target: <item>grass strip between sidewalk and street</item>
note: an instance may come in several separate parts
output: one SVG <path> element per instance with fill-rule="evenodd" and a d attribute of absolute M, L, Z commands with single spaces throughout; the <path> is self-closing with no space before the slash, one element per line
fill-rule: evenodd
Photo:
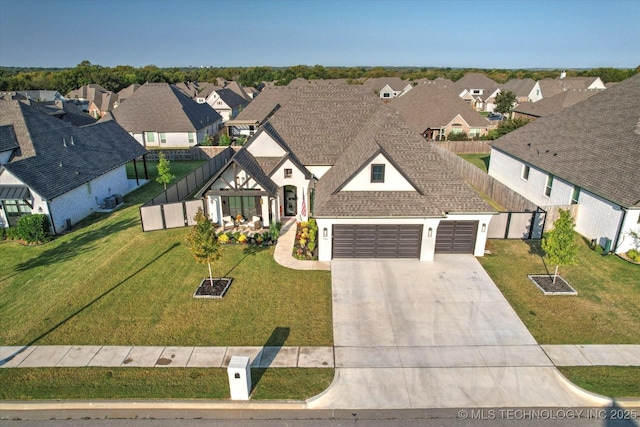
<path fill-rule="evenodd" d="M 99 399 L 230 399 L 230 394 L 227 370 L 223 368 L 93 368 L 30 368 L 0 369 L 0 399 L 5 400 Z M 250 398 L 260 400 L 303 400 L 319 394 L 331 384 L 335 370 L 330 368 L 315 369 L 303 368 L 273 368 L 269 369 L 251 369 L 254 388 Z"/>

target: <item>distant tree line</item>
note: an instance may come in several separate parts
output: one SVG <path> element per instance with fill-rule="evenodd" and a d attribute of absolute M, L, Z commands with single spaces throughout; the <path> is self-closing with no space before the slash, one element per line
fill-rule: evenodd
<path fill-rule="evenodd" d="M 215 82 L 218 77 L 229 81 L 234 80 L 243 86 L 256 87 L 262 82 L 273 82 L 277 85 L 286 85 L 294 79 L 347 79 L 349 83 L 358 84 L 367 78 L 386 77 L 396 76 L 409 81 L 427 78 L 432 80 L 439 77 L 456 81 L 469 72 L 481 72 L 500 84 L 514 78 L 531 78 L 535 80 L 558 77 L 562 70 L 527 70 L 483 69 L 395 67 L 332 67 L 299 65 L 288 67 L 272 67 L 268 66 L 250 67 L 167 68 L 162 68 L 152 65 L 137 68 L 125 65 L 110 67 L 104 67 L 85 60 L 73 68 L 38 68 L 0 67 L 0 91 L 8 91 L 38 89 L 57 90 L 63 95 L 72 90 L 91 83 L 96 83 L 111 91 L 118 91 L 134 83 L 157 82 L 177 83 L 184 81 Z M 640 66 L 634 69 L 600 68 L 585 70 L 567 70 L 567 76 L 585 76 L 600 77 L 605 83 L 622 81 L 640 71 Z"/>

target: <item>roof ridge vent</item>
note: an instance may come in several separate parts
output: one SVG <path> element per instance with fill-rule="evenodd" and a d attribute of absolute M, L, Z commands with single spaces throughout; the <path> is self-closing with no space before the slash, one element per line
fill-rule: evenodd
<path fill-rule="evenodd" d="M 63 136 L 63 146 L 66 147 L 67 147 L 66 140 Z"/>
<path fill-rule="evenodd" d="M 72 135 L 71 138 L 71 142 L 70 140 L 71 145 L 75 146 L 73 145 L 75 145 L 74 140 Z"/>

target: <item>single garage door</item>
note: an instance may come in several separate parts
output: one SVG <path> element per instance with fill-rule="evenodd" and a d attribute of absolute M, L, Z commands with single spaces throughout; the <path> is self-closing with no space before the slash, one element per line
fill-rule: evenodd
<path fill-rule="evenodd" d="M 478 225 L 478 221 L 440 221 L 437 231 L 435 250 L 435 254 L 473 254 L 474 250 Z"/>
<path fill-rule="evenodd" d="M 418 258 L 420 254 L 422 231 L 422 225 L 341 225 L 333 225 L 333 258 Z"/>

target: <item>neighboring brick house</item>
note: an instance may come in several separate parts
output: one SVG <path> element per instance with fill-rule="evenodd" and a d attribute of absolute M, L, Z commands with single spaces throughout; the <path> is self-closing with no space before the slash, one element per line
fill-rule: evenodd
<path fill-rule="evenodd" d="M 312 216 L 317 220 L 319 260 L 326 261 L 336 258 L 412 258 L 429 261 L 437 254 L 466 253 L 482 256 L 485 248 L 487 226 L 495 212 L 461 177 L 448 168 L 435 149 L 406 124 L 397 112 L 384 103 L 368 88 L 361 86 L 310 86 L 292 90 L 288 99 L 218 173 L 212 177 L 197 195 L 205 198 L 208 214 L 213 221 L 221 222 L 223 216 L 260 216 L 264 226 L 290 216 L 304 221 Z"/>
<path fill-rule="evenodd" d="M 217 134 L 222 125 L 222 118 L 209 104 L 196 102 L 175 86 L 164 83 L 145 83 L 111 113 L 114 119 L 141 144 L 146 147 L 184 148 L 194 146 L 203 141 L 207 135 L 213 136 Z"/>
<path fill-rule="evenodd" d="M 492 124 L 452 91 L 437 83 L 422 83 L 414 87 L 412 91 L 401 97 L 394 99 L 389 105 L 401 114 L 404 120 L 418 133 L 428 140 L 445 140 L 453 133 L 465 133 L 468 138 L 480 138 L 486 136 Z"/>
<path fill-rule="evenodd" d="M 576 216 L 576 231 L 589 240 L 594 239 L 604 248 L 618 253 L 625 252 L 634 246 L 629 231 L 640 231 L 640 111 L 640 73 L 604 91 L 598 91 L 592 96 L 554 114 L 547 115 L 492 142 L 492 148 L 489 174 L 544 209 L 553 209 L 557 206 L 577 205 Z"/>
<path fill-rule="evenodd" d="M 56 234 L 66 231 L 73 225 L 99 209 L 108 197 L 118 194 L 123 195 L 135 188 L 136 184 L 128 180 L 125 164 L 144 155 L 147 151 L 113 120 L 80 127 L 75 126 L 19 101 L 0 101 L 0 207 L 0 227 L 14 227 L 21 216 L 33 213 L 47 214 L 52 224 L 52 232 Z"/>

